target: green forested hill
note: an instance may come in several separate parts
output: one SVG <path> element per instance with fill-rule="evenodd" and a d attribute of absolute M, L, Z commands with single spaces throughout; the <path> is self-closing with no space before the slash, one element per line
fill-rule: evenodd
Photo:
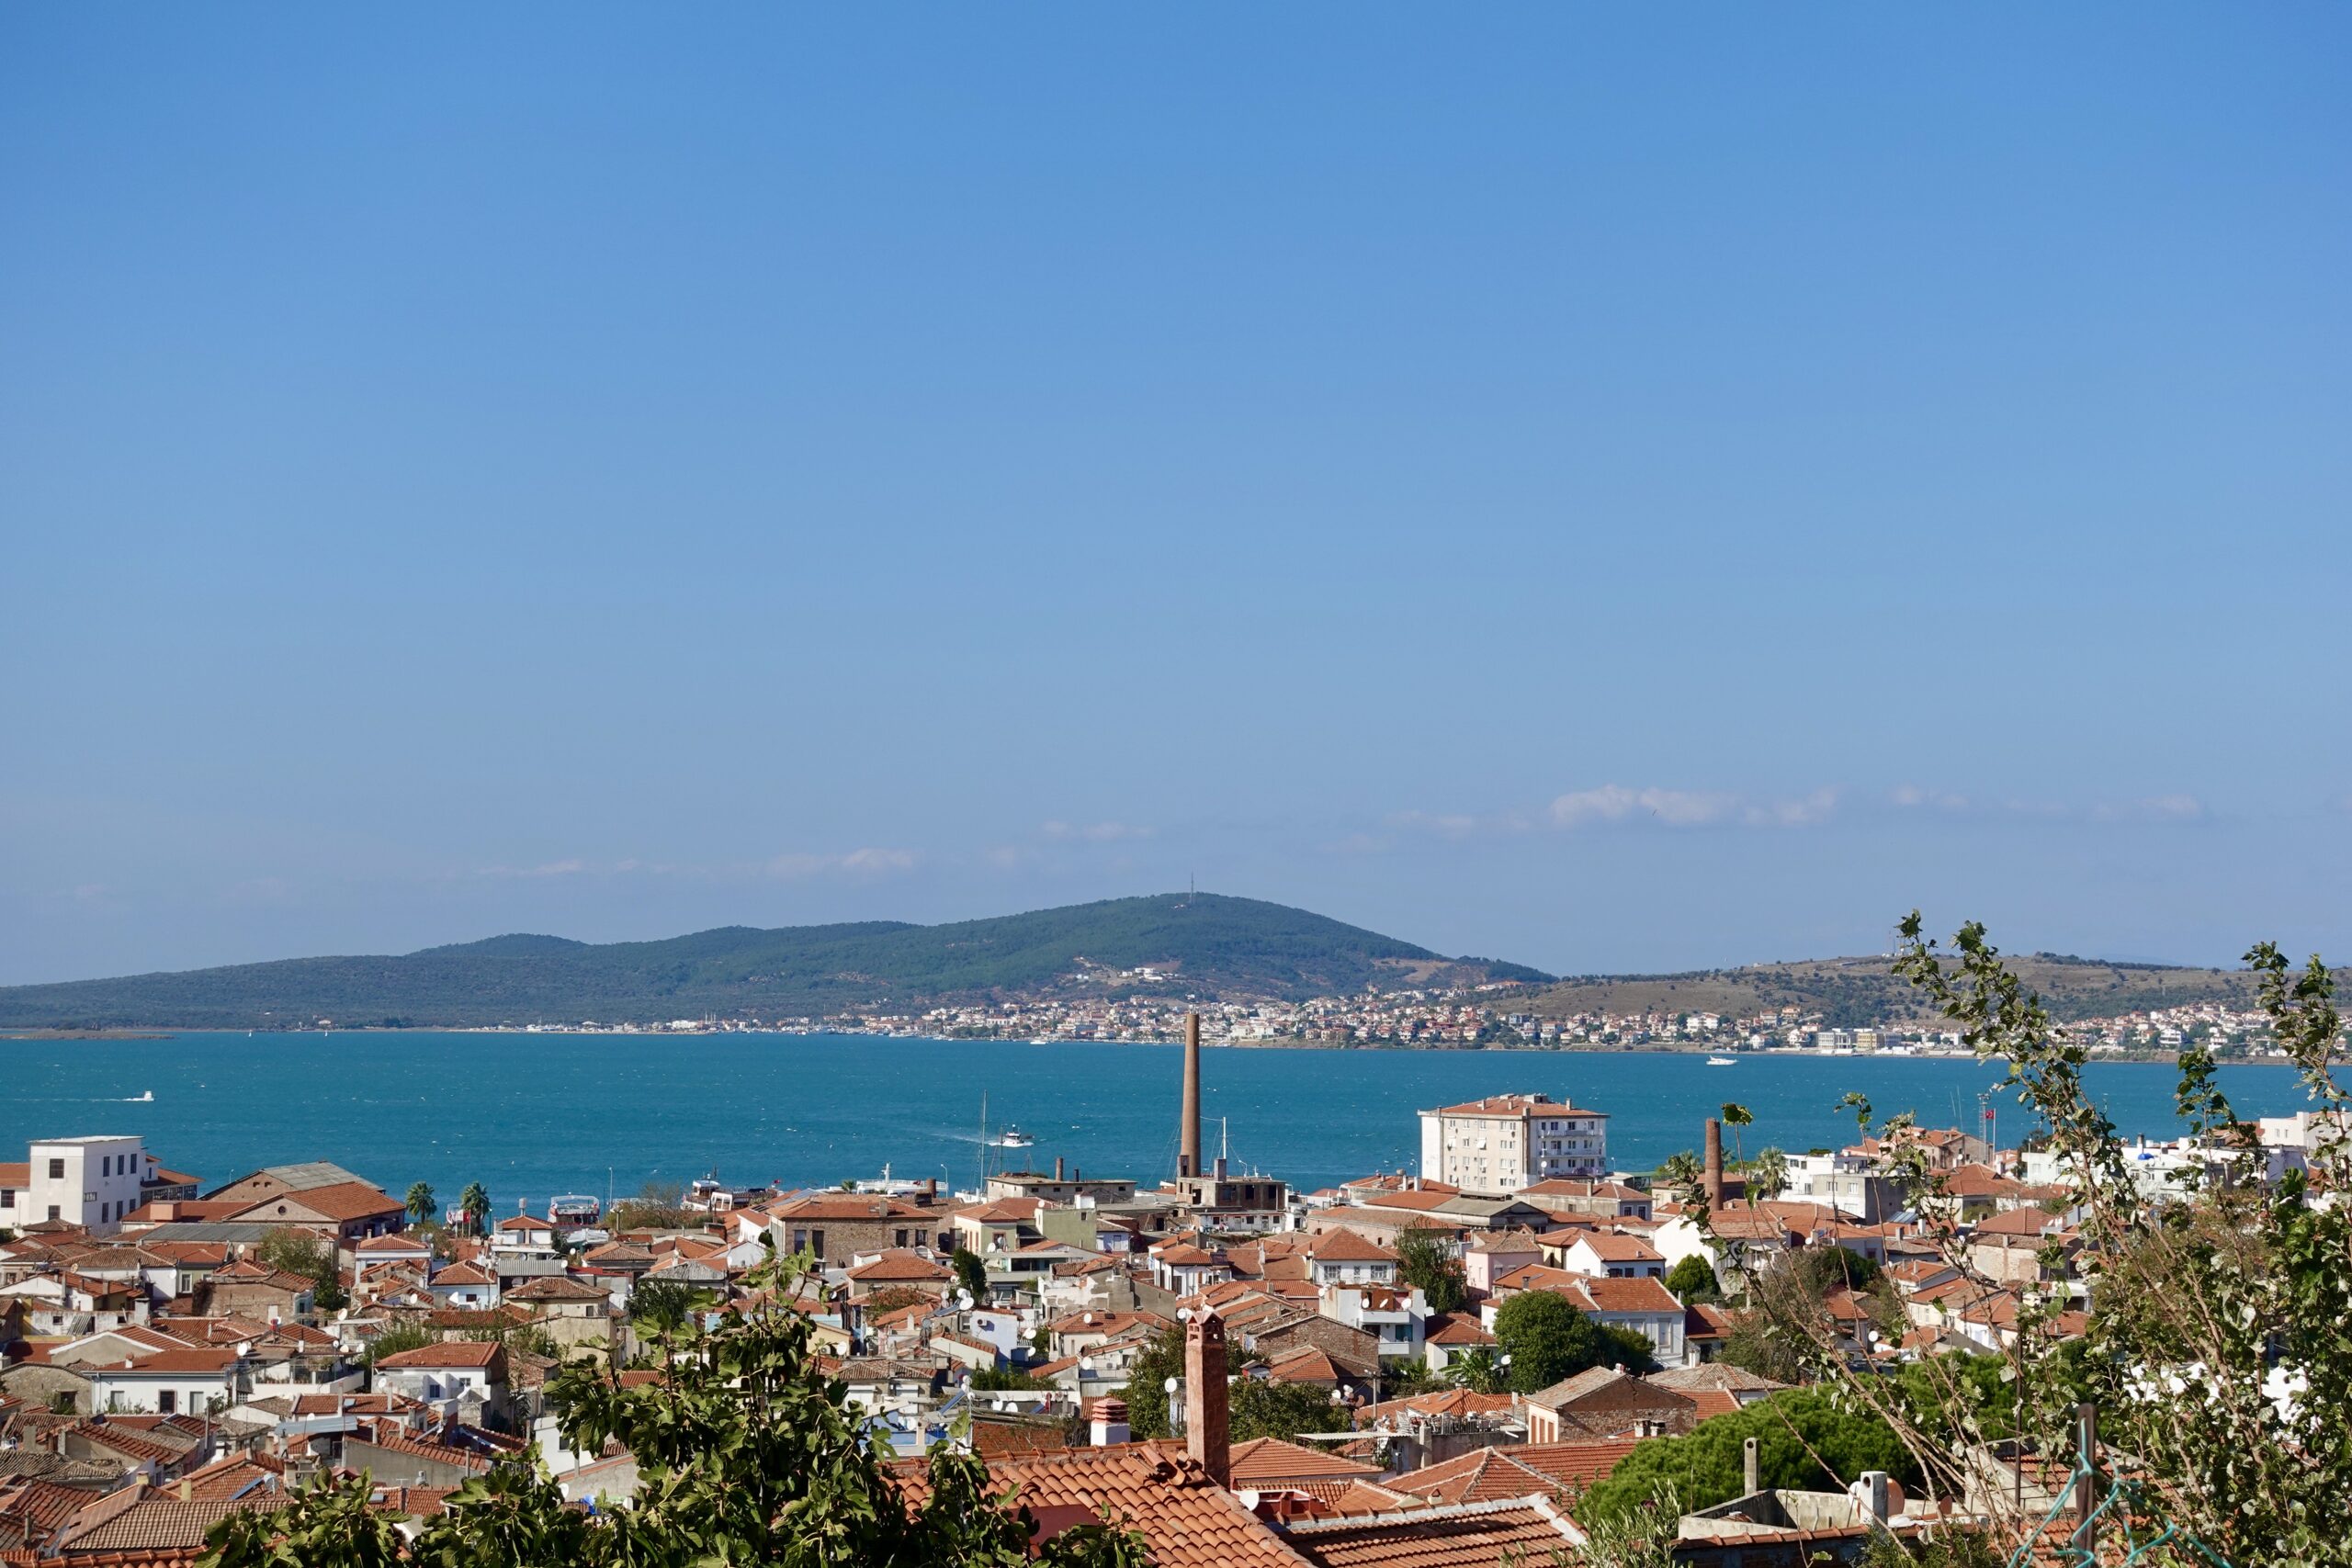
<path fill-rule="evenodd" d="M 663 941 L 593 945 L 548 936 L 511 935 L 396 956 L 323 957 L 100 980 L 0 988 L 0 1028 L 280 1027 L 329 1017 L 340 1024 L 461 1025 L 534 1021 L 650 1021 L 702 1015 L 815 1016 L 886 1002 L 895 1009 L 955 998 L 1100 989 L 1121 984 L 1115 972 L 1148 965 L 1173 973 L 1158 989 L 1213 996 L 1316 997 L 1398 982 L 1405 973 L 1449 979 L 1548 979 L 1534 970 L 1481 960 L 1450 961 L 1421 948 L 1299 909 L 1213 894 L 1128 898 L 937 926 L 874 922 L 777 929 L 722 928 Z"/>

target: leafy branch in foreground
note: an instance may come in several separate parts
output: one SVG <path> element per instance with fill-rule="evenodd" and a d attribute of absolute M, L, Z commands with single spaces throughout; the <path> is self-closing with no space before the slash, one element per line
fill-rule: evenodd
<path fill-rule="evenodd" d="M 2050 1207 L 2068 1224 L 2071 1245 L 2044 1244 L 2037 1280 L 2013 1292 L 1975 1268 L 1960 1211 L 1903 1115 L 1873 1124 L 1868 1101 L 1848 1095 L 1864 1132 L 1881 1136 L 1884 1167 L 1905 1189 L 1942 1260 L 1982 1294 L 2014 1307 L 2014 1341 L 2002 1393 L 1988 1397 L 1984 1359 L 1936 1355 L 1893 1379 L 1852 1360 L 1822 1326 L 1795 1323 L 1792 1347 L 1838 1397 L 1883 1419 L 1915 1457 L 1930 1495 L 1963 1495 L 1993 1515 L 1992 1540 L 2007 1551 L 2036 1535 L 2048 1504 L 1999 1484 L 1992 1441 L 2014 1435 L 2063 1464 L 2076 1402 L 2094 1404 L 2111 1471 L 2135 1489 L 2107 1526 L 2143 1544 L 2165 1527 L 2185 1531 L 2238 1568 L 2314 1568 L 2345 1561 L 2352 1515 L 2352 1213 L 2342 1201 L 2352 1187 L 2346 1095 L 2335 1078 L 2345 1035 L 2329 971 L 2316 955 L 2298 970 L 2267 942 L 2245 955 L 2276 1041 L 2297 1070 L 2316 1115 L 2304 1165 L 2269 1179 L 2255 1133 L 2222 1092 L 2211 1051 L 2194 1040 L 2179 1055 L 2177 1107 L 2205 1155 L 2185 1182 L 2168 1186 L 2133 1169 L 2120 1134 L 2085 1087 L 2086 1046 L 2057 1024 L 1973 922 L 1960 929 L 1948 951 L 1924 935 L 1917 913 L 1905 919 L 1894 967 L 1958 1027 L 1979 1059 L 2005 1065 L 2002 1085 L 2041 1122 L 2063 1195 Z M 2079 1334 L 2058 1332 L 2062 1314 L 2084 1311 Z"/>

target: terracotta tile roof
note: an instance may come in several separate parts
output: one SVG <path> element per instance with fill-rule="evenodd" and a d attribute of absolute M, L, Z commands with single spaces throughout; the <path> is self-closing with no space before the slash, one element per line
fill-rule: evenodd
<path fill-rule="evenodd" d="M 1266 1366 L 1265 1374 L 1270 1381 L 1280 1382 L 1306 1382 L 1335 1385 L 1344 1381 L 1347 1375 L 1321 1348 L 1309 1345 L 1276 1358 Z"/>
<path fill-rule="evenodd" d="M 1260 1488 L 1302 1481 L 1377 1477 L 1380 1467 L 1275 1438 L 1261 1438 L 1233 1445 L 1230 1450 L 1230 1482 L 1235 1489 Z"/>
<path fill-rule="evenodd" d="M 1341 1226 L 1320 1234 L 1309 1244 L 1309 1254 L 1317 1262 L 1396 1262 L 1396 1253 L 1351 1228 Z"/>
<path fill-rule="evenodd" d="M 1668 1291 L 1659 1279 L 1649 1277 L 1625 1279 L 1600 1277 L 1578 1277 L 1570 1294 L 1582 1296 L 1591 1311 L 1608 1314 L 1683 1314 L 1683 1304 Z"/>
<path fill-rule="evenodd" d="M 1540 1249 L 1540 1241 L 1533 1231 L 1525 1227 L 1514 1227 L 1498 1231 L 1485 1232 L 1471 1242 L 1469 1251 L 1488 1254 L 1537 1253 Z"/>
<path fill-rule="evenodd" d="M 1595 1198 L 1609 1198 L 1620 1201 L 1643 1201 L 1650 1199 L 1650 1194 L 1624 1184 L 1608 1180 L 1586 1180 L 1555 1178 L 1532 1184 L 1520 1190 L 1520 1195 Z"/>
<path fill-rule="evenodd" d="M 413 1348 L 384 1357 L 375 1363 L 379 1368 L 490 1368 L 503 1363 L 503 1347 L 494 1341 L 454 1341 Z"/>
<path fill-rule="evenodd" d="M 492 1467 L 492 1460 L 475 1450 L 443 1444 L 415 1441 L 378 1427 L 372 1434 L 359 1440 L 389 1452 L 433 1461 L 469 1470 L 486 1471 Z"/>
<path fill-rule="evenodd" d="M 1653 1385 L 1687 1393 L 1706 1389 L 1768 1394 L 1791 1386 L 1725 1362 L 1718 1361 L 1649 1374 L 1646 1380 Z"/>
<path fill-rule="evenodd" d="M 1287 1526 L 1283 1539 L 1317 1568 L 1494 1568 L 1502 1562 L 1548 1562 L 1581 1546 L 1586 1539 L 1566 1515 L 1541 1498 L 1533 1497 L 1435 1507 L 1351 1519 L 1308 1521 Z"/>
<path fill-rule="evenodd" d="M 236 1454 L 217 1461 L 181 1478 L 173 1490 L 185 1486 L 191 1497 L 202 1500 L 223 1500 L 234 1498 L 255 1490 L 271 1490 L 279 1484 L 283 1472 L 282 1462 L 255 1456 Z"/>
<path fill-rule="evenodd" d="M 354 1247 L 355 1254 L 385 1253 L 410 1256 L 421 1253 L 430 1255 L 430 1245 L 399 1232 L 366 1237 Z"/>
<path fill-rule="evenodd" d="M 401 1203 L 370 1183 L 354 1180 L 327 1183 L 259 1200 L 241 1210 L 235 1217 L 266 1220 L 271 1216 L 263 1211 L 276 1208 L 279 1203 L 295 1204 L 332 1221 L 345 1222 L 404 1211 Z"/>
<path fill-rule="evenodd" d="M 1298 1494 L 1312 1499 L 1320 1511 L 1333 1517 L 1353 1517 L 1396 1512 L 1419 1506 L 1420 1500 L 1363 1479 L 1350 1478 L 1344 1480 L 1296 1482 L 1285 1484 L 1280 1491 Z"/>
<path fill-rule="evenodd" d="M 94 1502 L 99 1495 L 86 1488 L 36 1477 L 0 1483 L 0 1518 L 17 1522 L 31 1534 L 44 1537 Z"/>
<path fill-rule="evenodd" d="M 172 1551 L 200 1548 L 210 1528 L 231 1513 L 276 1510 L 285 1500 L 275 1494 L 257 1498 L 184 1500 L 152 1490 L 115 1515 L 83 1530 L 71 1526 L 51 1548 L 73 1562 L 90 1552 Z"/>
<path fill-rule="evenodd" d="M 1603 1262 L 1652 1262 L 1663 1260 L 1663 1255 L 1646 1242 L 1634 1236 L 1605 1231 L 1597 1231 L 1579 1236 L 1576 1244 L 1590 1251 Z"/>
<path fill-rule="evenodd" d="M 954 1271 L 933 1259 L 925 1258 L 909 1249 L 893 1248 L 885 1251 L 871 1261 L 848 1270 L 848 1278 L 862 1281 L 936 1281 L 955 1279 Z"/>
<path fill-rule="evenodd" d="M 1238 1499 L 1205 1478 L 1196 1466 L 1139 1448 L 1080 1450 L 1008 1461 L 992 1468 L 992 1483 L 1014 1487 L 1018 1501 L 1035 1511 L 1050 1510 L 1104 1515 L 1144 1536 L 1152 1568 L 1298 1568 L 1298 1558 L 1272 1529 L 1241 1506 Z M 901 1490 L 919 1503 L 929 1489 L 918 1465 L 909 1464 L 896 1472 Z"/>
<path fill-rule="evenodd" d="M 1731 1317 L 1723 1308 L 1712 1303 L 1690 1303 L 1684 1308 L 1684 1333 L 1686 1343 L 1694 1340 L 1707 1341 L 1728 1338 L 1734 1325 Z"/>
<path fill-rule="evenodd" d="M 1489 1447 L 1390 1480 L 1388 1486 L 1438 1503 L 1476 1503 L 1538 1495 L 1568 1499 L 1608 1473 L 1639 1442 L 1639 1438 L 1623 1438 L 1543 1444 Z"/>
<path fill-rule="evenodd" d="M 1065 1450 L 1069 1447 L 1067 1435 L 1058 1421 L 1013 1420 L 999 1416 L 976 1416 L 971 1425 L 970 1440 L 974 1453 L 992 1463 L 1015 1456 Z"/>
<path fill-rule="evenodd" d="M 370 1494 L 370 1506 L 388 1512 L 418 1518 L 429 1517 L 444 1512 L 447 1500 L 458 1488 L 399 1485 L 372 1487 Z"/>
<path fill-rule="evenodd" d="M 1476 1313 L 1456 1312 L 1433 1314 L 1426 1321 L 1426 1342 L 1445 1346 L 1483 1346 L 1496 1343 L 1493 1335 L 1486 1329 Z"/>

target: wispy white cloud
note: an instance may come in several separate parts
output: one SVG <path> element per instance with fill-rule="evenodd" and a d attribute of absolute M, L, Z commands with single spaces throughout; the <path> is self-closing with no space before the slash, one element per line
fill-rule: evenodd
<path fill-rule="evenodd" d="M 590 869 L 586 862 L 576 857 L 529 866 L 495 865 L 479 868 L 475 874 L 481 877 L 501 879 L 522 878 L 541 878 L 583 874 Z"/>
<path fill-rule="evenodd" d="M 1816 825 L 1835 814 L 1840 791 L 1826 786 L 1796 797 L 1752 797 L 1731 792 L 1690 790 L 1655 786 L 1634 788 L 1613 784 L 1562 794 L 1551 802 L 1546 815 L 1554 826 L 1568 830 L 1619 823 L 1649 824 L 1671 828 L 1741 827 L 1792 828 Z"/>
<path fill-rule="evenodd" d="M 772 857 L 765 864 L 766 874 L 781 879 L 795 880 L 831 874 L 873 877 L 905 874 L 918 867 L 921 858 L 915 851 L 893 848 L 864 847 L 844 853 L 826 854 L 789 852 Z"/>

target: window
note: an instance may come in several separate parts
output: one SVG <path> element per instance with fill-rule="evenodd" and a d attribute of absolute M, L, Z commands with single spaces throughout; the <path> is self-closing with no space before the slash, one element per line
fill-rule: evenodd
<path fill-rule="evenodd" d="M 51 1204 L 47 1206 L 47 1219 L 51 1221 L 57 1221 L 61 1219 L 61 1213 L 59 1205 Z"/>
<path fill-rule="evenodd" d="M 176 1391 L 167 1389 L 159 1391 L 157 1397 L 157 1406 L 159 1413 L 166 1415 L 175 1414 L 177 1403 Z"/>
<path fill-rule="evenodd" d="M 810 1233 L 812 1249 L 818 1257 L 822 1258 L 825 1252 L 825 1233 L 820 1228 Z"/>
<path fill-rule="evenodd" d="M 53 1180 L 63 1179 L 65 1161 L 61 1157 L 54 1157 L 49 1160 L 49 1178 Z"/>
<path fill-rule="evenodd" d="M 0 1209 L 13 1209 L 16 1205 L 17 1194 L 15 1189 L 0 1188 Z"/>

